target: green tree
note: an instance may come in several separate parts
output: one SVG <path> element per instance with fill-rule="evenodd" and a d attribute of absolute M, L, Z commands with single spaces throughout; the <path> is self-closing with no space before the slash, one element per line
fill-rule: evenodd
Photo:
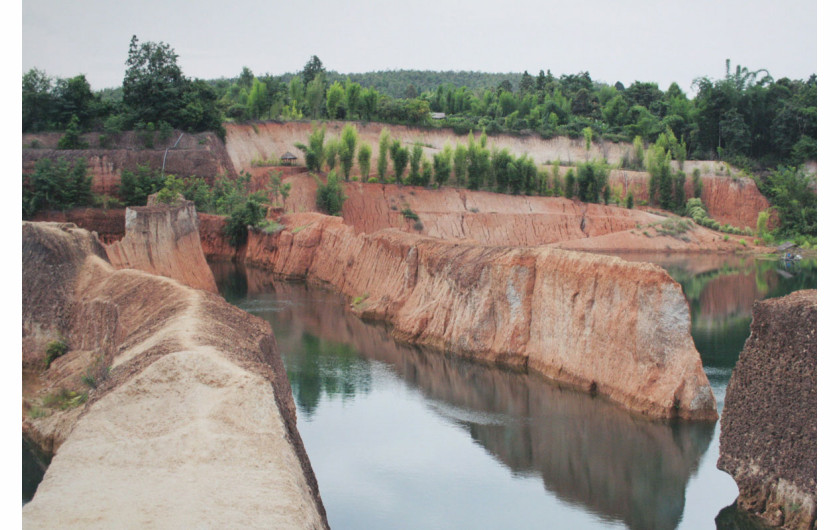
<path fill-rule="evenodd" d="M 345 95 L 343 85 L 336 81 L 330 87 L 327 92 L 326 103 L 328 115 L 331 119 L 344 118 L 345 114 L 344 101 Z"/>
<path fill-rule="evenodd" d="M 69 209 L 80 206 L 84 206 L 92 203 L 93 197 L 91 189 L 92 177 L 88 175 L 86 161 L 80 158 L 71 165 L 63 158 L 59 158 L 56 162 L 45 158 L 37 161 L 33 173 L 29 175 L 23 175 L 22 211 L 24 218 L 30 218 L 40 210 L 49 209 Z"/>
<path fill-rule="evenodd" d="M 771 172 L 761 184 L 760 189 L 767 197 L 778 213 L 780 225 L 776 231 L 783 236 L 790 236 L 800 234 L 812 236 L 817 236 L 817 203 L 813 175 L 800 168 L 780 166 L 775 170 Z"/>
<path fill-rule="evenodd" d="M 361 102 L 362 89 L 360 84 L 353 82 L 348 78 L 345 83 L 344 93 L 345 91 L 345 98 L 346 118 L 351 119 L 358 114 Z"/>
<path fill-rule="evenodd" d="M 305 161 L 307 169 L 311 172 L 320 172 L 325 158 L 325 143 L 324 145 L 326 127 L 315 127 L 309 137 L 309 144 L 305 145 L 301 143 L 296 143 L 295 146 L 305 153 Z"/>
<path fill-rule="evenodd" d="M 409 159 L 409 151 L 407 147 L 402 147 L 398 139 L 394 139 L 389 148 L 391 157 L 394 167 L 395 175 L 395 179 L 398 184 L 402 184 L 402 177 Z"/>
<path fill-rule="evenodd" d="M 268 95 L 266 84 L 258 79 L 255 79 L 251 86 L 247 102 L 250 115 L 252 119 L 261 119 L 268 112 L 271 102 Z"/>
<path fill-rule="evenodd" d="M 452 157 L 452 147 L 447 143 L 444 147 L 442 151 L 433 155 L 434 180 L 438 186 L 442 186 L 446 184 L 450 176 L 452 169 L 451 163 Z"/>
<path fill-rule="evenodd" d="M 367 180 L 370 173 L 370 167 L 372 152 L 372 148 L 369 143 L 364 142 L 359 146 L 358 157 L 358 161 L 362 179 Z"/>
<path fill-rule="evenodd" d="M 341 214 L 343 204 L 346 199 L 342 185 L 339 181 L 337 174 L 331 170 L 327 177 L 327 183 L 320 183 L 319 181 L 316 194 L 316 206 L 323 212 L 329 215 L 337 216 Z"/>
<path fill-rule="evenodd" d="M 178 56 L 168 44 L 148 42 L 139 44 L 136 35 L 131 39 L 123 84 L 123 103 L 132 116 L 131 121 L 154 122 L 164 120 L 176 125 L 180 123 L 180 105 L 187 83 L 177 63 Z"/>
<path fill-rule="evenodd" d="M 457 186 L 464 186 L 466 183 L 466 178 L 468 159 L 468 148 L 461 144 L 457 144 L 454 152 L 453 159 L 454 173 Z"/>
<path fill-rule="evenodd" d="M 388 162 L 388 157 L 387 157 L 390 145 L 390 136 L 387 128 L 383 128 L 380 134 L 379 143 L 377 173 L 380 181 L 384 182 L 386 177 Z"/>
<path fill-rule="evenodd" d="M 264 203 L 259 196 L 255 194 L 251 194 L 243 203 L 234 208 L 229 217 L 225 223 L 224 232 L 228 236 L 230 244 L 236 248 L 247 242 L 249 226 L 256 226 L 265 219 L 267 209 Z"/>
<path fill-rule="evenodd" d="M 81 134 L 79 124 L 79 119 L 74 115 L 73 115 L 68 125 L 64 135 L 60 139 L 58 143 L 58 149 L 65 150 L 82 149 L 86 149 L 89 145 L 81 138 Z"/>
<path fill-rule="evenodd" d="M 305 95 L 308 114 L 311 118 L 319 119 L 321 115 L 321 108 L 323 104 L 325 91 L 325 84 L 323 74 L 318 74 L 311 82 L 307 83 Z"/>
<path fill-rule="evenodd" d="M 349 175 L 352 169 L 356 153 L 356 146 L 358 142 L 358 132 L 355 126 L 348 124 L 342 129 L 340 144 L 338 152 L 342 170 L 344 174 L 345 180 L 349 180 Z"/>
<path fill-rule="evenodd" d="M 323 75 L 326 73 L 322 63 L 317 55 L 313 55 L 305 65 L 302 74 L 303 82 L 305 86 L 308 86 L 311 82 L 315 80 L 318 75 Z"/>
<path fill-rule="evenodd" d="M 146 205 L 148 195 L 156 193 L 162 189 L 165 183 L 164 178 L 157 172 L 153 170 L 147 165 L 142 165 L 138 164 L 133 171 L 129 170 L 123 170 L 121 176 L 118 192 L 123 203 L 127 206 L 142 206 Z"/>
<path fill-rule="evenodd" d="M 409 161 L 410 165 L 408 183 L 412 185 L 418 185 L 420 180 L 420 167 L 423 156 L 423 152 L 422 147 L 418 144 L 414 144 L 412 148 Z"/>
<path fill-rule="evenodd" d="M 22 127 L 24 132 L 48 130 L 56 126 L 58 101 L 53 94 L 53 81 L 46 73 L 33 68 L 23 75 L 22 84 Z"/>
<path fill-rule="evenodd" d="M 370 120 L 376 113 L 379 99 L 379 94 L 375 89 L 369 88 L 365 88 L 361 93 L 360 100 L 361 112 L 366 120 Z"/>
<path fill-rule="evenodd" d="M 339 138 L 334 137 L 329 140 L 326 143 L 324 151 L 324 157 L 328 168 L 331 172 L 336 166 L 338 161 L 338 157 L 341 146 L 341 142 Z"/>
<path fill-rule="evenodd" d="M 567 172 L 564 178 L 564 197 L 571 199 L 576 195 L 576 182 L 574 170 L 570 168 Z"/>

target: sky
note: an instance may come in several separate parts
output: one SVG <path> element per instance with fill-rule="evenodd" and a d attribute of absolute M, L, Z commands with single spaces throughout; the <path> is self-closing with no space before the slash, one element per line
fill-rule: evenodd
<path fill-rule="evenodd" d="M 236 77 L 245 65 L 258 75 L 300 71 L 311 56 L 317 54 L 327 69 L 347 73 L 394 69 L 457 70 L 532 73 L 550 69 L 555 76 L 588 71 L 595 81 L 631 83 L 637 80 L 657 82 L 663 91 L 674 81 L 687 92 L 694 78 L 705 76 L 715 79 L 725 76 L 725 59 L 753 70 L 765 67 L 774 78 L 806 79 L 817 70 L 817 1 L 781 0 L 640 0 L 510 1 L 486 0 L 401 2 L 393 0 L 365 0 L 354 2 L 323 0 L 162 1 L 122 2 L 111 0 L 25 0 L 22 4 L 22 74 L 34 66 L 51 76 L 69 77 L 84 73 L 93 89 L 121 86 L 130 39 L 135 33 L 140 41 L 168 42 L 177 53 L 184 75 L 196 78 Z"/>

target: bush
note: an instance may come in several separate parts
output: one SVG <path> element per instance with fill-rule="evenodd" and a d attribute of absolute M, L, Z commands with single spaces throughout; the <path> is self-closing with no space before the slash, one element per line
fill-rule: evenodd
<path fill-rule="evenodd" d="M 123 202 L 126 206 L 142 206 L 146 204 L 148 195 L 156 193 L 162 189 L 165 184 L 165 180 L 162 175 L 153 170 L 147 165 L 142 165 L 138 164 L 133 171 L 123 170 L 118 192 Z"/>
<path fill-rule="evenodd" d="M 53 361 L 64 354 L 69 350 L 69 346 L 64 339 L 59 339 L 48 342 L 45 352 L 45 368 L 48 369 Z"/>
<path fill-rule="evenodd" d="M 419 216 L 409 208 L 406 208 L 401 211 L 401 214 L 407 219 L 417 221 L 419 220 Z"/>
<path fill-rule="evenodd" d="M 260 197 L 256 194 L 250 194 L 244 203 L 235 207 L 225 224 L 224 230 L 229 239 L 230 244 L 235 247 L 239 247 L 247 241 L 249 226 L 256 226 L 266 217 L 267 209 Z"/>
<path fill-rule="evenodd" d="M 346 198 L 341 184 L 336 173 L 332 170 L 328 175 L 326 184 L 319 182 L 316 194 L 316 205 L 318 209 L 327 214 L 336 216 L 340 215 Z"/>
<path fill-rule="evenodd" d="M 424 230 L 424 226 L 422 222 L 418 220 L 418 221 L 415 222 L 413 226 L 415 230 L 420 231 Z"/>
<path fill-rule="evenodd" d="M 87 401 L 88 397 L 87 392 L 78 393 L 74 391 L 62 388 L 57 391 L 47 395 L 43 399 L 43 405 L 54 409 L 67 410 L 81 405 Z"/>
<path fill-rule="evenodd" d="M 87 169 L 87 164 L 84 159 L 79 159 L 72 165 L 65 159 L 61 158 L 54 162 L 47 158 L 36 161 L 34 173 L 23 176 L 22 205 L 23 218 L 29 218 L 42 209 L 67 209 L 92 204 L 93 200 L 92 187 L 92 177 L 88 176 Z"/>

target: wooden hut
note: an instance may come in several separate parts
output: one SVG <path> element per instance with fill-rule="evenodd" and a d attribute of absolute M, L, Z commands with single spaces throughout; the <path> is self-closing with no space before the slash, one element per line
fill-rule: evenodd
<path fill-rule="evenodd" d="M 287 165 L 291 166 L 296 165 L 296 163 L 297 157 L 293 154 L 292 153 L 287 151 L 286 153 L 281 156 L 281 161 L 283 165 Z"/>

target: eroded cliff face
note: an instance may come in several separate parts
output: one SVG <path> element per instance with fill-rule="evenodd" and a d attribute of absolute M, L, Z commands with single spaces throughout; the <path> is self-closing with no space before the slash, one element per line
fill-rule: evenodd
<path fill-rule="evenodd" d="M 739 488 L 738 507 L 759 517 L 769 524 L 789 529 L 808 529 L 816 527 L 817 431 L 817 290 L 797 291 L 783 298 L 755 302 L 751 331 L 729 383 L 721 422 L 721 440 L 718 467 L 733 476 Z"/>
<path fill-rule="evenodd" d="M 224 174 L 234 175 L 235 171 L 227 155 L 224 144 L 214 133 L 191 134 L 185 133 L 176 147 L 172 148 L 180 136 L 180 131 L 176 131 L 167 140 L 156 140 L 151 148 L 146 148 L 133 132 L 124 132 L 116 136 L 110 148 L 95 147 L 81 150 L 57 150 L 57 143 L 63 133 L 23 134 L 23 174 L 32 172 L 37 161 L 44 158 L 55 160 L 59 158 L 74 160 L 82 157 L 87 163 L 89 173 L 93 177 L 92 188 L 94 193 L 117 196 L 122 173 L 125 169 L 133 172 L 138 165 L 148 165 L 153 168 L 162 168 L 166 157 L 166 173 L 184 177 L 197 176 L 212 185 L 216 176 Z M 98 134 L 90 133 L 82 136 L 90 146 L 99 146 Z"/>
<path fill-rule="evenodd" d="M 265 322 L 226 304 L 220 297 L 136 270 L 115 270 L 105 259 L 102 247 L 91 234 L 70 224 L 23 223 L 23 301 L 24 367 L 36 368 L 26 360 L 43 356 L 38 339 L 61 332 L 71 349 L 38 376 L 44 388 L 40 396 L 24 386 L 24 407 L 39 402 L 44 393 L 74 382 L 78 385 L 88 358 L 112 369 L 100 374 L 87 402 L 67 411 L 56 410 L 46 417 L 24 416 L 24 435 L 54 457 L 33 500 L 23 508 L 23 528 L 72 528 L 146 526 L 178 528 L 212 526 L 234 527 L 323 528 L 328 526 L 317 485 L 296 427 L 295 406 L 272 332 Z"/>
<path fill-rule="evenodd" d="M 284 231 L 271 235 L 251 231 L 242 259 L 247 263 L 270 270 L 285 278 L 304 279 L 329 285 L 357 301 L 353 309 L 363 317 L 390 321 L 396 338 L 457 354 L 514 367 L 534 369 L 552 379 L 603 395 L 632 410 L 656 417 L 677 417 L 708 420 L 716 418 L 715 401 L 690 334 L 689 310 L 679 285 L 660 268 L 646 264 L 632 264 L 616 258 L 563 251 L 558 249 L 495 247 L 435 239 L 390 229 L 370 234 L 357 234 L 339 218 L 308 213 L 283 216 Z"/>
<path fill-rule="evenodd" d="M 129 207 L 125 209 L 125 237 L 106 247 L 110 262 L 117 268 L 132 268 L 175 279 L 189 286 L 213 293 L 218 292 L 211 270 L 208 266 L 202 249 L 198 218 L 194 205 L 191 201 L 181 201 L 171 205 L 159 204 L 143 207 Z"/>

